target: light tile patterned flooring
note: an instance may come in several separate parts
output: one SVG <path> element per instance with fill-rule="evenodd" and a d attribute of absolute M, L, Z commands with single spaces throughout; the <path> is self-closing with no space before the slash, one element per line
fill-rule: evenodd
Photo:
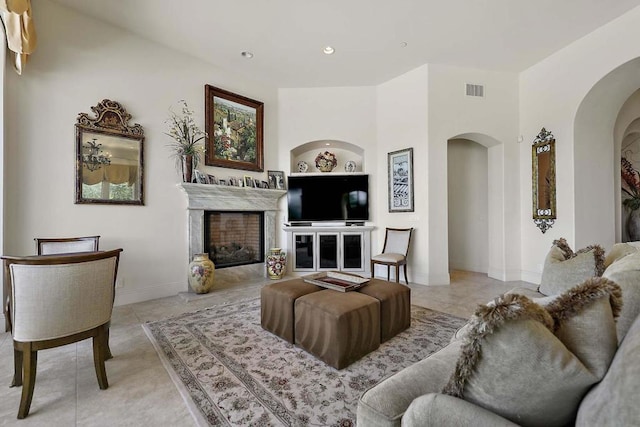
<path fill-rule="evenodd" d="M 43 426 L 193 426 L 194 422 L 176 388 L 173 384 L 141 327 L 143 323 L 209 307 L 259 297 L 260 289 L 269 280 L 262 280 L 232 288 L 215 290 L 205 296 L 186 298 L 181 295 L 139 303 L 116 307 L 113 314 L 111 330 L 111 347 L 114 357 L 106 363 L 109 388 L 103 391 L 99 390 L 94 370 L 90 340 L 38 353 L 38 372 L 30 415 L 24 420 L 16 420 L 21 388 L 9 388 L 13 371 L 12 339 L 7 332 L 0 335 L 0 425 Z M 477 306 L 515 287 L 523 286 L 535 289 L 534 285 L 524 282 L 502 282 L 488 278 L 486 274 L 455 271 L 451 275 L 451 286 L 434 286 L 412 285 L 412 303 L 465 318 L 469 317 Z"/>

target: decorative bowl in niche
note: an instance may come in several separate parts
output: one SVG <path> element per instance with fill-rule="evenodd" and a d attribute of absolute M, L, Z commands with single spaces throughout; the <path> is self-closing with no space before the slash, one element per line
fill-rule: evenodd
<path fill-rule="evenodd" d="M 331 172 L 337 165 L 337 160 L 336 155 L 328 151 L 325 151 L 318 154 L 315 159 L 315 164 L 318 169 L 323 172 Z"/>

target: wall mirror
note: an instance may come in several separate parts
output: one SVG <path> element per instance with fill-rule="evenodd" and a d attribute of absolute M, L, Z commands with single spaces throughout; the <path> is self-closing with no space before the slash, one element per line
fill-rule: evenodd
<path fill-rule="evenodd" d="M 532 152 L 532 175 L 533 197 L 533 217 L 535 225 L 544 233 L 553 225 L 556 218 L 556 194 L 555 159 L 555 139 L 552 133 L 543 128 L 533 141 Z"/>
<path fill-rule="evenodd" d="M 140 124 L 128 125 L 131 115 L 117 102 L 106 99 L 91 108 L 96 117 L 90 117 L 85 113 L 79 113 L 75 127 L 76 131 L 76 203 L 122 204 L 143 205 L 143 150 L 144 132 Z"/>

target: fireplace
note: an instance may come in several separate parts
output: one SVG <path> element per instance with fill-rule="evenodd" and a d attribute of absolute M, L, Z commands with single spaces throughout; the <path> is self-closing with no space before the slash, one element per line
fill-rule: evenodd
<path fill-rule="evenodd" d="M 186 194 L 187 200 L 188 254 L 185 254 L 185 267 L 195 254 L 208 252 L 216 267 L 214 282 L 214 289 L 227 287 L 239 283 L 245 283 L 266 278 L 265 254 L 268 249 L 276 246 L 276 217 L 278 210 L 278 200 L 287 193 L 283 190 L 261 189 L 204 184 L 180 183 L 179 188 Z M 260 218 L 252 217 L 251 221 L 260 223 L 261 233 L 256 244 L 254 236 L 247 241 L 244 240 L 248 235 L 233 238 L 226 235 L 214 236 L 219 243 L 214 239 L 214 244 L 223 247 L 212 250 L 206 236 L 216 233 L 210 223 L 210 213 L 229 214 L 234 218 L 236 214 L 259 214 Z M 215 258 L 220 254 L 228 255 L 233 250 L 236 258 L 221 266 Z M 244 263 L 243 254 L 253 253 L 250 263 Z M 225 231 L 229 226 L 225 224 L 218 228 Z M 185 288 L 190 291 L 185 277 Z M 251 246 L 256 248 L 251 250 L 246 247 Z"/>
<path fill-rule="evenodd" d="M 230 211 L 205 211 L 204 226 L 204 248 L 215 265 L 217 269 L 264 262 L 264 212 Z"/>

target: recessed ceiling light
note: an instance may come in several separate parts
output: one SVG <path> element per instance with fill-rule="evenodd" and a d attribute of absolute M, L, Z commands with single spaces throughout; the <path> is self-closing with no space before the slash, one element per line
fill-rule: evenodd
<path fill-rule="evenodd" d="M 243 51 L 242 53 L 241 51 L 241 56 L 248 59 L 252 58 L 254 56 L 253 53 L 252 53 L 248 51 Z"/>
<path fill-rule="evenodd" d="M 326 146 L 330 146 L 331 144 L 327 142 L 328 143 L 325 143 Z"/>
<path fill-rule="evenodd" d="M 330 46 L 326 46 L 323 50 L 323 53 L 330 55 L 334 53 L 335 51 L 335 49 L 334 48 Z"/>
<path fill-rule="evenodd" d="M 400 48 L 401 47 L 403 48 L 408 46 L 408 43 L 406 42 L 401 42 L 400 44 Z"/>

